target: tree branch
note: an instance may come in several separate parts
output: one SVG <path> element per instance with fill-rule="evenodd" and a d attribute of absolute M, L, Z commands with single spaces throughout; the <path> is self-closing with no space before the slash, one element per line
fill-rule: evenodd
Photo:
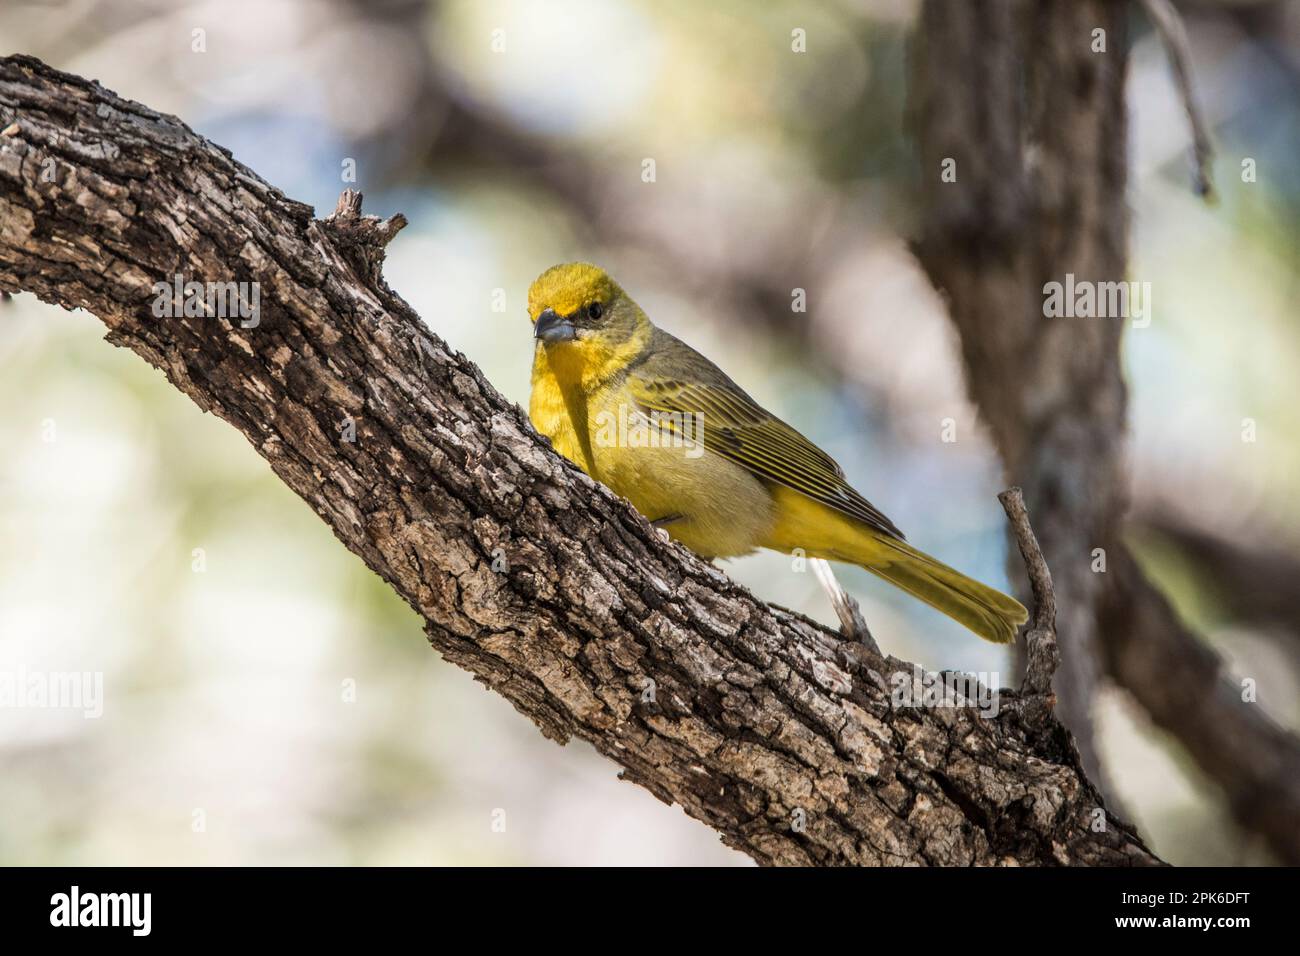
<path fill-rule="evenodd" d="M 580 736 L 624 768 L 624 776 L 717 830 L 725 842 L 768 864 L 1095 864 L 1158 863 L 1130 828 L 1105 816 L 1102 802 L 1055 717 L 1005 690 L 994 718 L 970 708 L 905 706 L 895 689 L 911 690 L 920 672 L 756 598 L 678 546 L 663 542 L 634 510 L 553 453 L 469 360 L 448 348 L 381 279 L 382 249 L 402 222 L 360 216 L 360 196 L 345 195 L 334 215 L 321 221 L 179 122 L 27 57 L 0 60 L 0 199 L 0 289 L 95 313 L 108 327 L 108 340 L 142 355 L 199 406 L 231 423 L 352 550 L 423 616 L 432 646 L 508 699 L 555 741 Z M 155 284 L 179 276 L 185 281 L 257 283 L 259 321 L 156 310 Z"/>
<path fill-rule="evenodd" d="M 1141 0 L 1143 8 L 1164 46 L 1177 93 L 1187 116 L 1192 139 L 1191 160 L 1193 189 L 1198 196 L 1208 199 L 1212 196 L 1213 189 L 1210 171 L 1213 157 L 1213 150 L 1204 113 L 1196 96 L 1191 79 L 1191 57 L 1188 36 L 1181 16 L 1171 0 Z"/>
<path fill-rule="evenodd" d="M 1291 654 L 1300 653 L 1300 593 L 1295 585 L 1300 579 L 1300 563 L 1294 541 L 1288 541 L 1274 528 L 1262 528 L 1251 535 L 1252 528 L 1237 528 L 1232 536 L 1197 523 L 1195 514 L 1167 507 L 1147 508 L 1137 516 L 1134 531 L 1176 548 L 1193 567 L 1198 587 L 1208 592 L 1232 622 L 1277 632 Z"/>
<path fill-rule="evenodd" d="M 1242 680 L 1232 680 L 1222 659 L 1181 621 L 1166 599 L 1147 579 L 1126 549 L 1120 548 L 1108 574 L 1111 580 L 1100 609 L 1102 633 L 1116 636 L 1103 642 L 1110 674 L 1128 690 L 1158 726 L 1176 736 L 1203 771 L 1221 787 L 1234 817 L 1247 829 L 1263 835 L 1279 858 L 1291 866 L 1300 862 L 1300 748 L 1295 736 L 1278 725 L 1245 689 Z"/>
<path fill-rule="evenodd" d="M 1055 628 L 1056 604 L 1051 574 L 1031 526 L 1020 488 L 1016 487 L 999 494 L 999 498 L 1010 520 L 1013 534 L 1028 571 L 1035 609 L 1031 624 L 1026 633 L 1026 674 L 1022 688 L 1026 693 L 1051 694 L 1051 683 L 1060 662 L 1060 657 Z"/>

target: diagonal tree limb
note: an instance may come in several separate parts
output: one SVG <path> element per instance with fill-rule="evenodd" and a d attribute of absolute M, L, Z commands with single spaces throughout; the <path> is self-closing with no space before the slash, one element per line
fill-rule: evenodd
<path fill-rule="evenodd" d="M 663 542 L 634 510 L 554 454 L 469 360 L 448 348 L 381 279 L 382 249 L 402 223 L 360 215 L 360 196 L 345 193 L 334 215 L 321 221 L 181 123 L 30 58 L 9 57 L 0 64 L 0 289 L 91 312 L 108 326 L 108 340 L 140 354 L 199 406 L 233 424 L 346 545 L 424 617 L 432 646 L 502 695 L 557 742 L 581 736 L 622 767 L 626 776 L 720 832 L 724 841 L 766 864 L 1158 864 L 1130 827 L 1109 818 L 1067 735 L 1049 712 L 1006 690 L 995 718 L 969 708 L 907 706 L 918 672 L 753 596 L 676 545 Z M 202 314 L 167 316 L 154 287 L 182 281 L 257 283 L 257 323 Z"/>
<path fill-rule="evenodd" d="M 1108 672 L 1129 691 L 1158 727 L 1176 736 L 1201 769 L 1221 787 L 1233 815 L 1244 828 L 1263 835 L 1278 857 L 1292 866 L 1300 862 L 1300 742 L 1271 718 L 1240 677 L 1233 680 L 1223 659 L 1182 623 L 1164 595 L 1149 581 L 1125 547 L 1116 548 L 1109 574 L 1111 581 L 1099 609 Z"/>
<path fill-rule="evenodd" d="M 1237 527 L 1231 535 L 1204 525 L 1191 510 L 1159 505 L 1145 507 L 1132 522 L 1134 532 L 1176 549 L 1193 566 L 1197 588 L 1208 592 L 1215 604 L 1220 605 L 1231 621 L 1270 632 L 1293 658 L 1300 654 L 1300 592 L 1295 585 L 1300 579 L 1300 548 L 1271 528 Z"/>

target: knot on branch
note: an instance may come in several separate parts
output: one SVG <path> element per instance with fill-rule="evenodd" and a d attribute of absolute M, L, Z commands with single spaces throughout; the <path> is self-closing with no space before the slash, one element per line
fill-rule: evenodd
<path fill-rule="evenodd" d="M 400 212 L 387 219 L 361 213 L 363 194 L 349 188 L 340 195 L 335 211 L 322 222 L 340 254 L 354 269 L 359 277 L 373 285 L 382 283 L 382 269 L 387 245 L 398 232 L 409 223 Z"/>

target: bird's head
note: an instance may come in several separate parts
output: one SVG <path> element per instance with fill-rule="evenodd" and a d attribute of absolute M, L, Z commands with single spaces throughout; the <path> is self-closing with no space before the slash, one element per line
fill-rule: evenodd
<path fill-rule="evenodd" d="M 589 263 L 565 263 L 546 270 L 531 285 L 528 296 L 528 312 L 534 326 L 534 337 L 547 348 L 548 353 L 556 350 L 601 353 L 616 351 L 638 337 L 648 324 L 643 313 L 605 271 Z"/>

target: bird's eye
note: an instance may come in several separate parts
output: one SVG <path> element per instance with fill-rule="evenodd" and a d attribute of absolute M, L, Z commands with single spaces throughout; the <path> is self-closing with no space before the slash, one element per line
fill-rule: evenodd
<path fill-rule="evenodd" d="M 592 320 L 596 320 L 600 319 L 603 313 L 603 306 L 598 302 L 594 302 L 588 308 L 588 315 Z"/>

